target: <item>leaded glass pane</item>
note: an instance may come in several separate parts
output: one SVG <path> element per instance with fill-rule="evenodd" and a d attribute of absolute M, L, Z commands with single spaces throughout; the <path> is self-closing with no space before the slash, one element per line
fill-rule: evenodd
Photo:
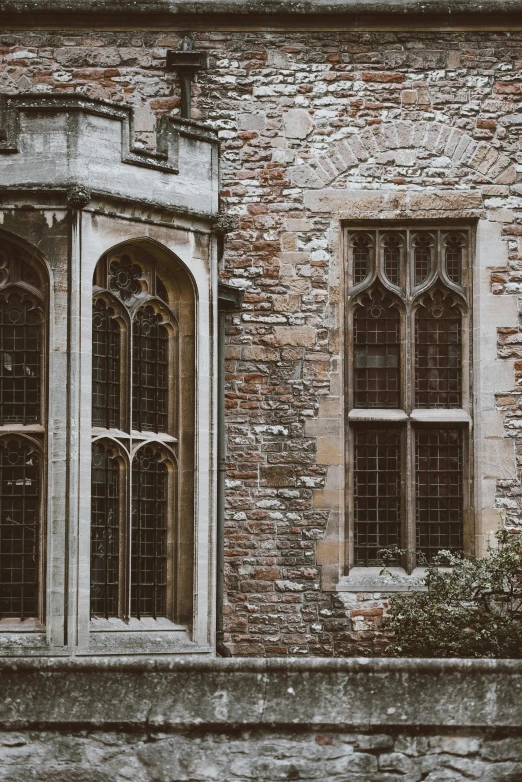
<path fill-rule="evenodd" d="M 461 284 L 462 279 L 462 239 L 458 236 L 450 236 L 446 238 L 445 245 L 445 254 L 446 272 L 450 280 L 456 284 Z"/>
<path fill-rule="evenodd" d="M 0 425 L 41 423 L 41 412 L 40 408 L 42 328 L 41 319 L 32 302 L 23 298 L 17 294 L 13 294 L 7 299 L 0 300 Z"/>
<path fill-rule="evenodd" d="M 138 452 L 133 464 L 132 473 L 132 518 L 131 541 L 131 615 L 140 618 L 146 616 L 158 617 L 166 615 L 167 543 L 167 469 L 159 454 L 149 447 Z"/>
<path fill-rule="evenodd" d="M 416 529 L 417 541 L 417 548 L 429 560 L 441 550 L 460 551 L 463 545 L 463 460 L 462 429 L 435 429 L 418 430 L 415 434 Z"/>
<path fill-rule="evenodd" d="M 431 270 L 431 249 L 432 241 L 430 235 L 419 235 L 414 240 L 413 246 L 414 248 L 414 286 L 420 285 L 427 279 Z"/>
<path fill-rule="evenodd" d="M 362 234 L 354 236 L 353 243 L 353 278 L 354 286 L 364 281 L 368 275 L 370 270 L 371 245 L 371 241 L 367 235 Z"/>
<path fill-rule="evenodd" d="M 390 283 L 397 286 L 400 284 L 401 266 L 401 242 L 399 236 L 387 235 L 383 241 L 384 263 L 384 269 L 385 275 Z"/>
<path fill-rule="evenodd" d="M 354 550 L 356 566 L 368 566 L 381 564 L 382 560 L 379 553 L 382 549 L 399 546 L 401 519 L 400 430 L 392 429 L 356 428 L 355 433 L 354 494 Z"/>
<path fill-rule="evenodd" d="M 106 618 L 118 616 L 120 527 L 119 514 L 119 466 L 117 461 L 102 445 L 95 443 L 93 447 L 91 481 L 91 615 Z"/>
<path fill-rule="evenodd" d="M 354 338 L 354 376 L 355 408 L 400 408 L 400 314 L 392 299 L 377 289 L 371 296 L 365 296 L 355 311 L 353 324 Z"/>
<path fill-rule="evenodd" d="M 432 296 L 425 298 L 415 315 L 415 408 L 460 408 L 462 404 L 462 356 L 461 312 L 457 305 L 453 303 L 440 291 L 436 291 Z"/>
<path fill-rule="evenodd" d="M 151 306 L 140 309 L 133 323 L 133 389 L 132 393 L 133 407 L 132 425 L 135 430 L 142 431 L 165 432 L 167 428 L 168 355 L 168 333 L 166 327 L 160 323 L 162 319 Z"/>
<path fill-rule="evenodd" d="M 9 617 L 23 619 L 37 616 L 37 602 L 39 555 L 40 480 L 38 459 L 30 446 L 20 441 L 14 439 L 0 442 L 0 618 Z"/>
<path fill-rule="evenodd" d="M 120 416 L 120 328 L 115 318 L 113 310 L 107 307 L 103 300 L 99 300 L 94 303 L 93 314 L 92 380 L 92 409 L 93 425 L 108 428 L 118 428 Z"/>

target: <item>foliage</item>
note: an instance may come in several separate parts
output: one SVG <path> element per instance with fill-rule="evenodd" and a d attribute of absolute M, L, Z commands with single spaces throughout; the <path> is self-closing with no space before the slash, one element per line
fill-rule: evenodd
<path fill-rule="evenodd" d="M 409 657 L 522 658 L 522 536 L 501 530 L 496 535 L 498 547 L 489 547 L 485 558 L 440 552 L 439 556 L 427 566 L 424 578 L 425 590 L 391 597 L 389 614 L 385 622 L 385 628 L 393 633 L 393 641 L 386 651 L 389 656 Z"/>

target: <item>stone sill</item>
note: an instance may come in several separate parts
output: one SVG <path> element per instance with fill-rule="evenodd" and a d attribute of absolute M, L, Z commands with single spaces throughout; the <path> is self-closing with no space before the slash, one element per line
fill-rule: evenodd
<path fill-rule="evenodd" d="M 414 409 L 409 416 L 405 411 L 397 409 L 367 409 L 357 408 L 350 411 L 348 415 L 349 421 L 353 423 L 360 422 L 403 422 L 409 419 L 413 422 L 418 423 L 440 423 L 444 424 L 459 423 L 471 423 L 471 419 L 468 413 L 462 409 Z"/>
<path fill-rule="evenodd" d="M 402 567 L 387 567 L 387 574 L 382 574 L 383 567 L 354 567 L 350 571 L 348 576 L 342 577 L 336 587 L 336 592 L 356 592 L 381 593 L 427 591 L 422 581 L 426 568 L 417 566 L 410 575 Z"/>

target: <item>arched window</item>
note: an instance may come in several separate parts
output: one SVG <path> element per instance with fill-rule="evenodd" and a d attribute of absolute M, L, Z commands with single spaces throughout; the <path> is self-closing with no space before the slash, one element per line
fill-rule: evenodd
<path fill-rule="evenodd" d="M 465 246 L 465 238 L 457 234 L 446 236 L 445 243 L 445 260 L 446 274 L 451 281 L 457 285 L 462 284 L 462 268 L 463 250 Z"/>
<path fill-rule="evenodd" d="M 384 237 L 383 242 L 383 250 L 384 272 L 387 279 L 392 285 L 399 286 L 402 272 L 401 265 L 401 250 L 402 244 L 400 236 L 389 234 Z"/>
<path fill-rule="evenodd" d="M 432 255 L 433 241 L 430 234 L 417 234 L 413 240 L 414 278 L 414 285 L 417 286 L 426 281 L 430 274 L 432 266 Z"/>
<path fill-rule="evenodd" d="M 0 619 L 9 618 L 23 621 L 29 618 L 42 618 L 42 546 L 43 530 L 42 455 L 45 450 L 45 360 L 47 285 L 44 271 L 39 261 L 21 247 L 3 238 L 0 247 L 0 424 L 2 428 L 0 442 Z"/>
<path fill-rule="evenodd" d="M 362 233 L 353 235 L 351 245 L 352 250 L 353 266 L 352 274 L 354 285 L 360 284 L 366 279 L 370 271 L 372 248 L 372 241 L 369 235 Z"/>
<path fill-rule="evenodd" d="M 355 228 L 347 237 L 352 286 L 348 306 L 351 329 L 348 355 L 352 356 L 347 385 L 350 459 L 347 481 L 354 491 L 348 494 L 350 526 L 350 565 L 379 566 L 381 549 L 397 547 L 409 553 L 391 555 L 390 562 L 412 570 L 420 553 L 429 560 L 441 550 L 461 551 L 472 532 L 464 527 L 471 515 L 470 467 L 472 450 L 470 388 L 471 291 L 469 287 L 472 234 L 468 226 L 446 228 L 428 225 Z M 355 251 L 364 237 L 364 248 L 377 247 L 376 258 L 368 251 L 364 275 L 357 273 L 361 263 Z"/>
<path fill-rule="evenodd" d="M 178 383 L 183 372 L 178 335 L 179 294 L 174 278 L 165 269 L 159 278 L 157 260 L 135 248 L 126 246 L 124 251 L 111 253 L 99 262 L 94 275 L 93 338 L 93 422 L 91 572 L 91 613 L 93 617 L 141 619 L 145 617 L 177 619 L 180 613 L 178 598 L 178 576 L 174 567 L 178 528 L 177 506 L 173 499 L 178 496 L 179 421 L 187 405 Z M 101 435 L 100 426 L 110 431 Z"/>
<path fill-rule="evenodd" d="M 460 408 L 462 404 L 462 330 L 461 325 L 462 317 L 459 305 L 441 290 L 437 290 L 423 298 L 415 316 L 415 408 Z"/>
<path fill-rule="evenodd" d="M 133 321 L 132 334 L 133 385 L 132 406 L 133 411 L 132 422 L 133 429 L 140 431 L 165 432 L 167 428 L 168 409 L 167 404 L 168 386 L 169 340 L 167 328 L 162 323 L 162 314 L 150 306 L 145 306 L 138 311 Z"/>

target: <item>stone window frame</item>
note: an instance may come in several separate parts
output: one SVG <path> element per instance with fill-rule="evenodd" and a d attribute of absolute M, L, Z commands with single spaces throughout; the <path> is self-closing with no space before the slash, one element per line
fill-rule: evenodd
<path fill-rule="evenodd" d="M 2 95 L 2 121 L 6 132 L 0 148 L 4 200 L 2 229 L 41 260 L 49 278 L 48 380 L 46 454 L 45 621 L 27 632 L 0 629 L 0 656 L 93 656 L 102 655 L 212 654 L 215 646 L 216 494 L 217 405 L 215 391 L 218 364 L 215 349 L 218 292 L 216 231 L 219 220 L 219 144 L 216 131 L 202 123 L 163 115 L 156 124 L 156 150 L 142 150 L 135 145 L 132 107 L 74 94 L 30 94 Z M 181 624 L 169 623 L 169 627 L 123 626 L 94 633 L 90 623 L 90 552 L 92 288 L 95 263 L 109 250 L 131 240 L 182 273 L 192 296 L 191 328 L 182 342 L 193 350 L 195 384 L 191 392 L 194 413 L 185 433 L 193 445 L 193 488 L 188 503 L 179 502 L 191 528 L 178 559 L 185 586 L 179 611 Z M 53 141 L 42 149 L 42 136 Z"/>
<path fill-rule="evenodd" d="M 347 465 L 348 556 L 349 569 L 355 566 L 353 557 L 354 537 L 354 493 L 353 486 L 354 464 L 354 431 L 357 426 L 381 424 L 387 427 L 398 427 L 401 431 L 401 481 L 403 485 L 401 506 L 401 547 L 409 552 L 402 557 L 401 564 L 409 576 L 416 568 L 415 543 L 415 506 L 414 429 L 420 425 L 443 429 L 451 425 L 463 430 L 463 542 L 465 551 L 470 551 L 470 520 L 472 501 L 470 494 L 470 456 L 473 452 L 472 431 L 472 402 L 471 385 L 472 347 L 469 336 L 472 332 L 472 286 L 469 272 L 474 242 L 472 229 L 468 223 L 450 224 L 443 222 L 396 220 L 392 221 L 366 221 L 345 225 L 345 245 L 347 254 L 346 361 L 346 382 L 348 460 Z M 407 245 L 400 261 L 410 267 L 409 275 L 413 274 L 410 240 L 411 234 L 431 230 L 439 235 L 442 231 L 467 233 L 467 247 L 462 259 L 463 283 L 460 287 L 467 297 L 467 307 L 462 309 L 462 409 L 440 408 L 414 409 L 414 393 L 415 307 L 421 300 L 419 296 L 427 295 L 441 280 L 446 290 L 451 290 L 442 272 L 442 247 L 437 247 L 433 255 L 432 270 L 424 285 L 416 286 L 411 294 L 406 294 L 400 317 L 402 342 L 400 380 L 401 410 L 374 410 L 355 407 L 353 375 L 354 358 L 353 317 L 358 298 L 370 289 L 375 282 L 389 291 L 395 292 L 399 290 L 389 282 L 383 272 L 381 253 L 378 248 L 379 239 L 388 231 L 403 231 L 407 236 Z M 366 230 L 375 242 L 375 267 L 362 283 L 353 283 L 353 250 L 349 236 Z M 411 323 L 405 331 L 406 320 Z"/>
<path fill-rule="evenodd" d="M 350 429 L 348 397 L 349 367 L 349 341 L 347 328 L 349 319 L 348 251 L 347 240 L 348 230 L 354 227 L 427 226 L 453 229 L 468 228 L 471 236 L 469 268 L 469 281 L 472 291 L 469 298 L 470 313 L 474 316 L 470 332 L 475 334 L 476 342 L 478 325 L 475 316 L 483 308 L 482 299 L 485 293 L 480 268 L 484 263 L 484 248 L 479 243 L 487 230 L 484 212 L 477 209 L 464 209 L 453 212 L 453 205 L 448 209 L 443 198 L 438 210 L 397 210 L 388 207 L 387 196 L 378 191 L 371 191 L 372 198 L 383 203 L 381 210 L 365 209 L 365 204 L 359 209 L 343 208 L 341 199 L 332 217 L 330 239 L 338 261 L 338 279 L 343 293 L 333 311 L 337 311 L 341 327 L 340 350 L 340 371 L 332 376 L 334 398 L 324 408 L 328 420 L 339 400 L 339 410 L 345 423 L 338 441 L 339 457 L 332 459 L 333 481 L 328 480 L 323 500 L 328 506 L 336 493 L 328 489 L 338 481 L 340 509 L 333 517 L 333 525 L 340 525 L 336 534 L 337 542 L 334 549 L 331 529 L 325 543 L 318 542 L 318 562 L 323 565 L 326 589 L 341 592 L 365 592 L 382 593 L 418 589 L 425 567 L 413 568 L 409 574 L 406 567 L 390 567 L 391 575 L 381 574 L 382 567 L 354 567 L 350 555 L 352 541 L 348 511 L 350 500 Z M 489 514 L 480 509 L 484 480 L 484 467 L 482 455 L 477 449 L 477 438 L 482 437 L 482 421 L 467 420 L 459 425 L 468 425 L 469 439 L 465 437 L 469 467 L 469 497 L 465 528 L 465 551 L 482 552 L 484 548 L 484 538 L 491 526 Z M 477 371 L 477 364 L 483 352 L 480 342 L 470 357 L 469 370 L 470 386 L 469 411 L 472 412 L 475 397 L 481 392 L 485 377 Z M 318 452 L 327 451 L 331 437 L 324 432 L 335 429 L 334 419 L 324 421 L 317 421 Z M 331 553 L 338 547 L 338 566 L 334 565 Z M 322 507 L 322 492 L 317 492 L 316 507 Z M 307 428 L 310 434 L 316 434 L 316 427 L 311 425 Z M 337 480 L 335 464 L 339 464 L 340 474 Z M 452 412 L 448 411 L 448 423 L 452 418 Z M 353 197 L 347 194 L 346 202 Z M 485 524 L 480 520 L 485 514 Z"/>

